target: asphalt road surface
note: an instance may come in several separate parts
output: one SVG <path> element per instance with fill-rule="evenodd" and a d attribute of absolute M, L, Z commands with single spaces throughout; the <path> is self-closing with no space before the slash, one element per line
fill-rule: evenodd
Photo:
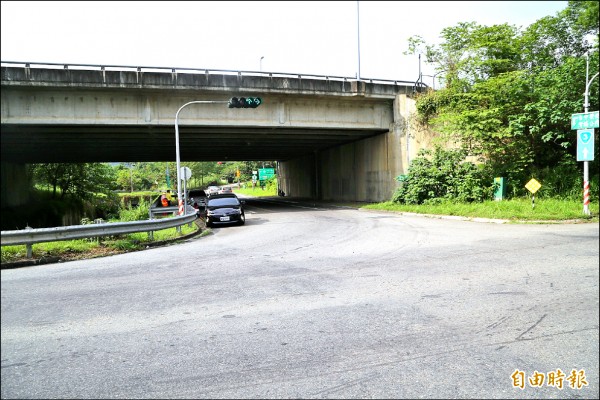
<path fill-rule="evenodd" d="M 599 398 L 599 228 L 597 224 L 500 224 L 430 218 L 293 203 L 286 205 L 248 200 L 246 225 L 213 229 L 213 234 L 174 245 L 115 256 L 1 271 L 1 398 L 11 398 Z"/>

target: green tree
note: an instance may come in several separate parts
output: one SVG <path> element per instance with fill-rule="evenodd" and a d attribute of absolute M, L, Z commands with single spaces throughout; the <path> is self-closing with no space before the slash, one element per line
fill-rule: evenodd
<path fill-rule="evenodd" d="M 554 167 L 574 164 L 575 134 L 570 128 L 570 115 L 582 111 L 583 93 L 585 89 L 585 54 L 588 50 L 593 75 L 598 69 L 598 2 L 580 2 L 569 2 L 569 6 L 554 17 L 544 17 L 523 31 L 505 24 L 487 27 L 471 23 L 462 23 L 442 31 L 442 42 L 439 46 L 428 45 L 418 37 L 410 38 L 408 53 L 424 53 L 426 57 L 445 77 L 445 87 L 437 92 L 430 91 L 417 97 L 417 112 L 421 121 L 427 123 L 445 139 L 460 143 L 472 155 L 481 157 L 499 175 L 509 177 L 509 182 L 519 183 L 523 180 L 546 171 L 550 174 Z M 598 110 L 598 82 L 596 79 L 590 90 L 591 110 Z M 597 171 L 597 158 L 592 169 Z M 574 169 L 569 166 L 562 171 Z"/>
<path fill-rule="evenodd" d="M 206 161 L 204 162 L 191 162 L 185 164 L 192 170 L 192 181 L 191 183 L 192 187 L 197 187 L 202 188 L 208 186 L 209 183 L 217 179 L 217 177 L 219 174 L 219 166 L 216 162 L 212 161 Z"/>
<path fill-rule="evenodd" d="M 116 183 L 120 190 L 129 191 L 143 190 L 142 180 L 138 170 L 135 169 L 135 164 L 131 163 L 121 164 L 115 168 L 116 176 Z"/>
<path fill-rule="evenodd" d="M 95 193 L 109 193 L 115 180 L 115 176 L 112 169 L 108 164 L 102 163 L 79 163 L 75 164 L 65 163 L 49 163 L 47 164 L 31 164 L 29 168 L 34 184 L 50 187 L 52 191 L 52 198 L 64 198 L 69 195 L 84 200 L 92 199 Z"/>

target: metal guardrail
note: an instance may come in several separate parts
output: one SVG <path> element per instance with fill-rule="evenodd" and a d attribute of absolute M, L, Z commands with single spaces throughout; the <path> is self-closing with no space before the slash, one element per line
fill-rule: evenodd
<path fill-rule="evenodd" d="M 178 206 L 171 206 L 165 207 L 159 206 L 161 207 L 150 207 L 149 212 L 150 220 L 154 219 L 155 215 L 160 215 L 171 214 L 175 215 L 178 211 Z M 189 206 L 187 210 L 188 214 L 190 212 L 189 208 Z M 195 213 L 195 209 L 193 212 Z"/>
<path fill-rule="evenodd" d="M 152 219 L 141 221 L 124 222 L 66 226 L 64 227 L 42 228 L 33 229 L 33 228 L 11 231 L 1 231 L 1 246 L 16 245 L 27 245 L 27 257 L 31 258 L 32 251 L 31 246 L 36 243 L 49 242 L 116 235 L 140 232 L 148 232 L 151 239 L 153 230 L 154 231 L 175 227 L 191 223 L 196 220 L 197 216 L 193 207 L 188 206 L 186 215 L 179 216 L 160 219 Z"/>
<path fill-rule="evenodd" d="M 218 69 L 179 67 L 132 66 L 99 64 L 85 64 L 63 63 L 41 62 L 5 61 L 0 61 L 1 65 L 21 65 L 27 68 L 33 66 L 45 66 L 58 67 L 62 69 L 97 69 L 103 71 L 108 69 L 123 70 L 133 70 L 138 72 L 149 71 L 163 71 L 172 73 L 183 72 L 192 72 L 208 74 L 212 73 L 227 74 L 260 76 L 271 77 L 285 77 L 301 79 L 308 78 L 326 80 L 361 81 L 371 83 L 399 85 L 397 84 L 405 84 L 416 85 L 415 81 L 394 80 L 359 77 L 350 77 L 326 75 L 311 74 L 276 72 L 249 71 Z"/>

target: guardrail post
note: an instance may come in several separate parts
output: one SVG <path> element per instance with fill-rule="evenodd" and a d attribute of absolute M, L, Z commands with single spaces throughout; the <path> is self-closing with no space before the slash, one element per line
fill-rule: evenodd
<path fill-rule="evenodd" d="M 149 211 L 149 219 L 153 221 L 155 213 L 162 214 L 164 214 L 170 212 L 174 217 L 178 216 L 178 207 L 176 206 L 163 207 L 157 206 L 159 207 L 150 206 Z M 149 240 L 154 240 L 153 235 L 153 231 L 148 231 L 148 236 Z M 181 234 L 181 226 L 177 226 L 176 229 L 179 234 Z"/>
<path fill-rule="evenodd" d="M 153 220 L 153 205 L 151 204 L 149 208 L 149 219 L 152 220 Z M 148 239 L 149 241 L 153 241 L 153 231 L 148 231 Z"/>
<path fill-rule="evenodd" d="M 102 218 L 98 218 L 94 220 L 94 224 L 101 224 L 105 222 Z M 100 235 L 99 237 L 98 235 L 96 238 L 97 243 L 100 243 L 101 239 Z"/>
<path fill-rule="evenodd" d="M 32 244 L 26 244 L 26 258 L 32 258 Z M 26 230 L 30 230 L 33 229 L 33 228 L 27 225 L 25 228 Z"/>

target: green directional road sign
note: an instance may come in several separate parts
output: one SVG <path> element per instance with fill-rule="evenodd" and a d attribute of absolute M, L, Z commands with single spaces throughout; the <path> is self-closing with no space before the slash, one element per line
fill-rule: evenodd
<path fill-rule="evenodd" d="M 577 131 L 577 161 L 594 161 L 594 129 L 584 129 Z"/>
<path fill-rule="evenodd" d="M 598 110 L 593 112 L 574 114 L 572 114 L 571 119 L 571 129 L 575 130 L 593 128 L 599 128 L 599 114 Z"/>
<path fill-rule="evenodd" d="M 262 181 L 267 180 L 276 174 L 274 168 L 261 168 L 263 169 L 258 169 L 259 180 Z"/>

